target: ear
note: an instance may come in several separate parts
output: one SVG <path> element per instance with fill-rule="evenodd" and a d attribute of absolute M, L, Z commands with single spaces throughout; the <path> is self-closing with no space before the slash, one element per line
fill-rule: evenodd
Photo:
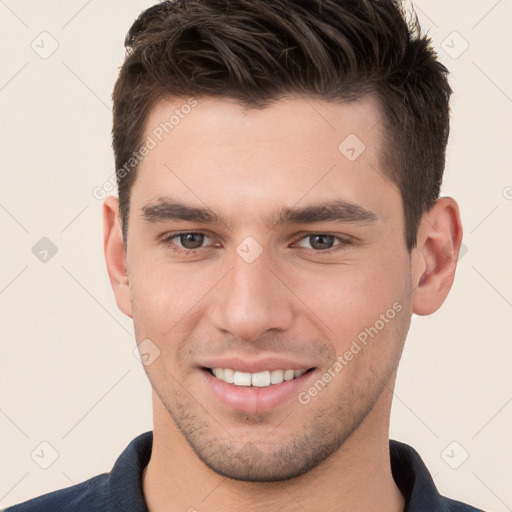
<path fill-rule="evenodd" d="M 439 309 L 448 295 L 454 279 L 462 237 L 462 228 L 458 206 L 455 200 L 449 197 L 444 197 L 437 200 L 433 207 L 422 217 L 418 231 L 417 244 L 412 255 L 412 276 L 414 289 L 412 293 L 412 312 L 421 315 L 430 315 Z"/>
<path fill-rule="evenodd" d="M 130 292 L 128 284 L 128 275 L 126 263 L 126 248 L 123 242 L 121 224 L 119 214 L 119 203 L 118 198 L 111 196 L 107 196 L 103 203 L 104 252 L 106 261 L 107 268 L 111 284 L 119 309 L 127 316 L 132 317 L 131 310 Z"/>

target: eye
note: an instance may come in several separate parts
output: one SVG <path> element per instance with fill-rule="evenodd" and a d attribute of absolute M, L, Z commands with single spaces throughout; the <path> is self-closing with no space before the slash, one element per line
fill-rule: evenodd
<path fill-rule="evenodd" d="M 331 235 L 321 234 L 308 235 L 304 240 L 308 241 L 312 248 L 318 250 L 323 250 L 332 248 L 332 245 L 336 237 Z"/>
<path fill-rule="evenodd" d="M 179 233 L 167 234 L 163 239 L 163 243 L 174 251 L 177 252 L 186 252 L 190 251 L 192 252 L 199 249 L 204 248 L 205 241 L 211 241 L 211 238 L 206 233 L 198 232 L 183 232 Z"/>
<path fill-rule="evenodd" d="M 306 236 L 300 239 L 297 245 L 306 249 L 313 249 L 314 254 L 329 254 L 336 251 L 341 250 L 346 247 L 354 244 L 351 240 L 333 235 L 324 233 L 314 233 Z M 338 243 L 334 242 L 338 241 Z"/>
<path fill-rule="evenodd" d="M 196 249 L 201 247 L 206 237 L 206 234 L 192 232 L 188 233 L 175 235 L 184 249 Z"/>

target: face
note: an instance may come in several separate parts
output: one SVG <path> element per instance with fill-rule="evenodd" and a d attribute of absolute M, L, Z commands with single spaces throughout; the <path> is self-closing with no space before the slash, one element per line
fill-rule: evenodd
<path fill-rule="evenodd" d="M 238 480 L 265 481 L 285 479 L 307 472 L 335 453 L 370 416 L 395 374 L 411 316 L 411 268 L 403 231 L 404 222 L 400 192 L 381 172 L 382 135 L 379 106 L 371 96 L 353 103 L 337 104 L 310 99 L 288 98 L 260 110 L 247 110 L 227 100 L 199 99 L 193 108 L 182 109 L 187 100 L 158 102 L 147 121 L 147 133 L 156 143 L 141 162 L 131 195 L 126 260 L 130 299 L 125 312 L 133 317 L 137 343 L 147 340 L 151 361 L 145 368 L 160 407 L 202 461 L 218 473 Z M 154 133 L 177 109 L 186 112 L 160 142 Z"/>

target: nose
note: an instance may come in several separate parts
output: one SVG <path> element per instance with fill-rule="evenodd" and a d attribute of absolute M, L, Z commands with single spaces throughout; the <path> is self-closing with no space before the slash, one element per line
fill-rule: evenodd
<path fill-rule="evenodd" d="M 232 259 L 233 264 L 230 271 L 215 289 L 212 304 L 211 319 L 215 327 L 225 333 L 229 333 L 242 341 L 252 341 L 256 340 L 269 330 L 285 331 L 291 327 L 295 315 L 291 299 L 293 295 L 280 277 L 278 271 L 264 252 L 253 261 L 249 262 L 235 252 Z"/>

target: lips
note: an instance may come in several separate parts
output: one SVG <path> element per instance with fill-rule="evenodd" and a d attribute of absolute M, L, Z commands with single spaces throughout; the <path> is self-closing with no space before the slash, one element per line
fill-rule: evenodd
<path fill-rule="evenodd" d="M 267 355 L 262 355 L 258 357 L 244 358 L 236 355 L 219 358 L 215 358 L 203 360 L 200 364 L 201 367 L 211 369 L 231 369 L 235 371 L 250 373 L 257 373 L 267 371 L 271 372 L 277 370 L 287 371 L 288 370 L 307 370 L 316 366 L 315 362 L 307 361 L 302 361 L 290 358 Z"/>
<path fill-rule="evenodd" d="M 213 400 L 229 410 L 253 414 L 269 413 L 276 410 L 292 400 L 301 392 L 316 375 L 314 364 L 278 357 L 269 357 L 254 359 L 243 359 L 239 357 L 226 357 L 221 359 L 215 359 L 204 361 L 200 368 L 203 375 L 206 396 L 210 396 Z"/>

